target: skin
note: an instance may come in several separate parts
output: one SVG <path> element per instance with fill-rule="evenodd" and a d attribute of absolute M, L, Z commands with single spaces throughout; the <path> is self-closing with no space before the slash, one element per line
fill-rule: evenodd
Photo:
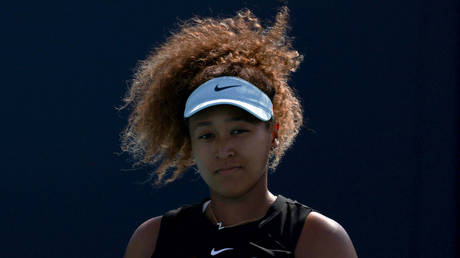
<path fill-rule="evenodd" d="M 268 157 L 270 150 L 275 143 L 276 134 L 272 133 L 272 128 L 267 128 L 266 124 L 256 119 L 241 109 L 232 106 L 224 105 L 209 108 L 191 117 L 189 121 L 189 128 L 193 155 L 200 174 L 209 187 L 212 208 L 216 217 L 227 225 L 232 225 L 244 221 L 256 219 L 263 216 L 268 208 L 277 198 L 267 190 L 267 171 Z M 258 146 L 256 148 L 248 146 Z"/>
<path fill-rule="evenodd" d="M 191 139 L 193 156 L 201 176 L 209 186 L 211 203 L 205 213 L 209 220 L 215 222 L 211 212 L 211 207 L 217 219 L 223 222 L 224 227 L 256 220 L 263 216 L 276 198 L 267 188 L 268 156 L 271 148 L 276 147 L 277 133 L 273 126 L 269 126 L 264 122 L 258 120 L 242 109 L 226 105 L 211 107 L 199 112 L 189 119 L 189 131 Z M 340 257 L 357 257 L 354 247 L 345 230 L 336 222 L 317 212 L 311 212 L 307 217 L 295 251 L 295 257 L 323 257 L 327 258 Z M 124 258 L 149 258 L 154 252 L 162 217 L 160 216 L 148 220 L 137 228 L 130 240 Z"/>

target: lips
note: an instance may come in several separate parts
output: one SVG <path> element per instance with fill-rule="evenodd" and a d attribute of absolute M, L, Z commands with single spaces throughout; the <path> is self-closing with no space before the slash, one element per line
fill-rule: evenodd
<path fill-rule="evenodd" d="M 237 172 L 241 169 L 241 166 L 233 166 L 231 167 L 227 167 L 219 169 L 216 172 L 216 174 L 225 175 L 229 175 L 233 174 Z"/>

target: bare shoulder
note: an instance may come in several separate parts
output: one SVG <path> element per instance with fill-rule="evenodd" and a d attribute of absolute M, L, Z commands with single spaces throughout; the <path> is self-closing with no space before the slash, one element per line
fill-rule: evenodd
<path fill-rule="evenodd" d="M 154 252 L 157 240 L 161 222 L 162 216 L 158 216 L 150 219 L 141 224 L 135 231 L 131 237 L 125 252 L 124 258 L 150 258 Z"/>
<path fill-rule="evenodd" d="M 344 228 L 339 223 L 317 212 L 311 212 L 306 218 L 295 252 L 295 257 L 299 258 L 307 257 L 311 258 L 318 257 L 331 258 L 335 257 L 352 258 L 357 257 L 357 255 L 351 240 Z"/>

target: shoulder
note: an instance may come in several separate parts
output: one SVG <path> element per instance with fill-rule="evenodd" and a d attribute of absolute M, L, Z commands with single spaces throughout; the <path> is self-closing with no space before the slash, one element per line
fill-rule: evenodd
<path fill-rule="evenodd" d="M 326 257 L 324 258 L 333 257 L 357 257 L 357 255 L 350 238 L 344 228 L 339 223 L 317 212 L 310 212 L 305 221 L 295 252 L 295 257 Z"/>
<path fill-rule="evenodd" d="M 141 224 L 135 231 L 129 241 L 125 254 L 124 258 L 150 258 L 154 252 L 157 240 L 162 218 L 162 216 L 158 216 L 150 219 Z"/>
<path fill-rule="evenodd" d="M 180 226 L 184 226 L 195 215 L 199 212 L 200 204 L 194 204 L 192 205 L 184 205 L 176 209 L 167 212 L 162 216 L 155 217 L 148 220 L 141 224 L 135 231 L 131 237 L 127 246 L 124 258 L 150 258 L 158 246 L 157 243 L 159 238 L 166 239 L 176 232 L 175 230 L 183 230 Z M 164 230 L 160 234 L 160 228 L 161 226 Z"/>

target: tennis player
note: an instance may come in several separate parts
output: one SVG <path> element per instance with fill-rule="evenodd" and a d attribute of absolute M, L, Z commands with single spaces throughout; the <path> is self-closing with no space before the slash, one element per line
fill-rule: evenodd
<path fill-rule="evenodd" d="M 134 78 L 125 99 L 125 106 L 132 106 L 128 125 L 122 134 L 122 149 L 138 159 L 139 164 L 154 164 L 157 168 L 152 175 L 158 185 L 166 184 L 177 179 L 190 167 L 194 165 L 209 188 L 209 198 L 195 204 L 183 206 L 148 220 L 138 227 L 132 236 L 126 249 L 125 258 L 175 257 L 323 257 L 357 257 L 352 242 L 343 227 L 333 220 L 294 200 L 270 192 L 268 186 L 268 170 L 274 170 L 285 152 L 292 144 L 302 124 L 302 110 L 299 100 L 287 82 L 291 73 L 297 69 L 302 57 L 292 46 L 286 32 L 288 25 L 288 8 L 280 8 L 273 26 L 264 29 L 250 10 L 241 10 L 233 18 L 194 18 L 182 24 L 163 44 L 158 47 L 137 67 Z"/>

